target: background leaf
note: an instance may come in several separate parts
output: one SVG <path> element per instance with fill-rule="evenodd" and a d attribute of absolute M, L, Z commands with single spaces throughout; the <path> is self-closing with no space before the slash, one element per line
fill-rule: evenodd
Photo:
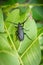
<path fill-rule="evenodd" d="M 17 52 L 11 48 L 11 47 L 7 39 L 6 34 L 2 33 L 4 34 L 1 33 L 0 36 L 0 65 L 13 65 L 11 64 L 16 65 L 20 65 Z M 0 8 L 0 32 L 1 32 L 5 31 L 4 30 L 4 23 L 2 10 Z"/>
<path fill-rule="evenodd" d="M 20 10 L 18 9 L 13 10 L 12 12 L 9 12 L 8 17 L 6 19 L 5 22 L 7 24 L 8 23 L 9 27 L 7 26 L 8 30 L 13 37 L 12 39 L 16 47 L 20 56 L 21 56 L 22 61 L 23 61 L 24 65 L 28 65 L 29 64 L 29 65 L 35 65 L 36 64 L 36 65 L 39 65 L 41 58 L 40 46 L 39 43 L 37 39 L 36 41 L 35 40 L 37 38 L 37 27 L 36 27 L 36 24 L 31 15 L 30 16 L 24 25 L 24 26 L 23 25 L 24 29 L 29 30 L 29 31 L 26 31 L 24 30 L 25 33 L 30 37 L 32 40 L 28 39 L 26 35 L 24 35 L 24 40 L 20 42 L 19 39 L 18 40 L 15 33 L 16 33 L 16 29 L 13 24 L 10 23 L 9 22 L 15 22 L 15 23 L 23 22 L 28 17 L 29 14 L 26 12 L 26 14 L 22 16 L 22 15 L 20 15 Z M 12 30 L 14 30 L 12 31 Z M 24 17 L 24 18 L 23 17 Z M 11 31 L 11 32 L 10 31 Z M 14 32 L 15 31 L 15 32 Z M 15 37 L 16 37 L 16 38 Z M 17 39 L 17 40 L 16 40 Z M 35 42 L 34 41 L 35 41 Z"/>
<path fill-rule="evenodd" d="M 35 20 L 43 20 L 43 15 L 42 17 L 43 13 L 43 6 L 35 6 L 37 7 L 33 7 L 32 10 L 32 15 Z"/>
<path fill-rule="evenodd" d="M 38 0 L 29 0 L 29 3 L 33 4 L 37 4 L 35 5 L 39 4 L 43 4 L 43 1 L 41 0 L 42 1 Z"/>
<path fill-rule="evenodd" d="M 2 13 L 1 8 L 0 10 L 0 32 L 4 32 L 4 25 Z"/>

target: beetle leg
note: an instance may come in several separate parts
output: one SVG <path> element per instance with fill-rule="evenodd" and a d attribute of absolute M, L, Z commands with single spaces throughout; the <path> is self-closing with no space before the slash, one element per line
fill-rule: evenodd
<path fill-rule="evenodd" d="M 27 30 L 28 29 L 24 29 L 25 31 L 29 31 L 29 29 Z"/>
<path fill-rule="evenodd" d="M 15 25 L 17 25 L 19 24 L 12 22 L 8 22 L 13 24 Z"/>
<path fill-rule="evenodd" d="M 33 40 L 25 33 L 24 33 L 27 37 L 28 39 Z"/>
<path fill-rule="evenodd" d="M 29 31 L 29 29 L 22 28 L 26 31 Z"/>
<path fill-rule="evenodd" d="M 15 28 L 18 28 L 16 25 Z"/>
<path fill-rule="evenodd" d="M 14 28 L 19 28 L 17 26 L 18 24 L 11 22 L 9 23 L 11 23 L 16 27 Z"/>
<path fill-rule="evenodd" d="M 16 29 L 17 28 L 19 27 L 17 27 L 18 25 L 18 24 L 13 22 L 8 22 L 14 25 Z"/>

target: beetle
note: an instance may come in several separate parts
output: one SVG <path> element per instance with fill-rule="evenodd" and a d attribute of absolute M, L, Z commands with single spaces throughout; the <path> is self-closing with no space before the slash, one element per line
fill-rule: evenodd
<path fill-rule="evenodd" d="M 25 22 L 27 21 L 28 17 L 27 18 L 23 23 L 18 22 L 20 23 L 16 24 L 18 23 L 9 22 L 13 24 L 14 24 L 17 29 L 16 34 L 17 35 L 19 40 L 22 41 L 24 40 L 24 33 L 31 41 L 31 38 L 24 32 L 24 28 L 23 27 Z M 25 30 L 26 30 L 26 29 L 25 28 Z"/>

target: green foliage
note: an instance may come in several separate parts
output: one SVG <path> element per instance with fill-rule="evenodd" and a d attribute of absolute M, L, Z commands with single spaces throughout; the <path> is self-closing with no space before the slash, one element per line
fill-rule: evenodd
<path fill-rule="evenodd" d="M 0 65 L 4 65 L 2 64 L 7 65 L 13 65 L 11 64 L 16 65 L 20 65 L 18 58 L 18 56 L 16 52 L 17 51 L 14 51 L 12 50 L 10 45 L 9 44 L 9 43 L 5 34 L 0 34 Z M 1 8 L 0 11 L 0 29 L 1 27 L 0 32 L 3 32 L 4 28 L 3 29 L 4 23 L 3 25 L 4 21 L 3 23 L 3 16 Z"/>
<path fill-rule="evenodd" d="M 43 4 L 43 0 L 30 0 L 29 3 L 34 4 Z"/>
<path fill-rule="evenodd" d="M 17 2 L 17 0 L 1 0 L 0 3 L 0 5 L 7 5 L 12 4 Z"/>
<path fill-rule="evenodd" d="M 32 14 L 34 19 L 37 20 L 43 20 L 43 5 L 42 7 L 40 6 L 36 6 L 38 7 L 33 7 L 32 10 Z"/>
<path fill-rule="evenodd" d="M 43 65 L 43 6 L 42 5 L 40 6 L 37 5 L 37 6 L 31 5 L 32 6 L 33 6 L 32 9 L 30 9 L 30 4 L 29 6 L 30 2 L 32 4 L 33 3 L 42 4 L 43 1 L 40 2 L 40 0 L 29 0 L 31 1 L 25 0 L 0 0 L 0 65 Z M 16 24 L 24 22 L 26 19 L 28 20 L 24 23 L 23 28 L 24 28 L 23 31 L 29 36 L 27 37 L 24 33 L 24 40 L 22 41 L 20 41 L 16 33 L 16 32 L 18 28 L 16 28 L 14 24 L 11 24 L 13 23 L 17 23 Z M 27 4 L 23 4 L 27 2 L 28 2 Z M 36 21 L 38 22 L 36 24 L 35 20 Z M 30 39 L 27 38 L 30 37 Z M 42 21 L 40 22 L 37 21 Z M 28 19 L 26 18 L 28 17 Z M 11 23 L 9 22 L 13 22 Z"/>
<path fill-rule="evenodd" d="M 7 45 L 8 45 L 7 47 L 4 46 L 5 48 L 3 52 L 3 44 L 2 47 L 1 46 L 2 50 L 0 50 L 1 52 L 0 52 L 0 60 L 1 60 L 1 62 L 0 61 L 1 65 L 2 65 L 2 63 L 4 63 L 4 65 L 10 65 L 11 64 L 12 65 L 12 64 L 15 65 L 16 64 L 17 65 L 17 64 L 20 65 L 21 62 L 19 61 L 19 59 L 18 59 L 18 53 L 20 55 L 20 57 L 23 62 L 23 63 L 25 65 L 27 64 L 27 65 L 30 64 L 30 65 L 33 65 L 34 64 L 38 65 L 40 63 L 40 59 L 41 59 L 41 52 L 40 52 L 40 47 L 39 44 L 37 40 L 35 41 L 36 38 L 37 38 L 37 28 L 36 28 L 36 24 L 33 19 L 31 18 L 31 16 L 29 17 L 29 19 L 26 21 L 26 23 L 24 24 L 24 27 L 25 29 L 29 29 L 29 31 L 25 31 L 27 34 L 32 40 L 29 39 L 24 35 L 24 40 L 21 42 L 19 41 L 19 39 L 15 38 L 16 36 L 15 34 L 16 33 L 16 29 L 15 28 L 14 25 L 9 23 L 11 20 L 12 22 L 19 23 L 19 22 L 23 22 L 27 18 L 27 14 L 29 14 L 27 12 L 24 15 L 21 15 L 19 14 L 20 13 L 20 10 L 19 9 L 14 10 L 7 15 L 7 18 L 5 19 L 5 23 L 4 23 L 7 27 L 8 30 L 6 32 L 8 31 L 9 32 L 9 35 L 8 35 L 8 33 L 6 34 L 7 35 L 6 38 L 7 38 L 7 40 L 4 37 L 5 40 Z M 10 39 L 11 36 L 9 37 L 9 35 L 12 35 L 14 37 L 12 39 L 14 43 L 13 43 L 15 46 L 14 48 L 16 47 L 18 52 L 16 52 L 16 50 L 12 49 L 12 47 L 13 45 L 11 44 L 11 42 L 9 42 L 10 40 L 8 40 L 8 37 L 9 37 L 9 39 Z M 2 42 L 1 40 L 0 44 L 3 43 L 5 45 L 5 43 Z M 6 48 L 9 50 L 6 50 Z M 5 30 L 7 29 L 5 28 Z M 10 47 L 8 47 L 10 45 Z M 16 39 L 17 39 L 17 42 Z M 26 15 L 24 16 L 24 15 Z M 22 17 L 24 17 L 22 18 Z M 33 33 L 33 32 L 35 32 Z M 3 34 L 5 36 L 5 35 Z M 7 42 L 8 41 L 8 43 Z M 10 44 L 8 45 L 8 44 Z M 25 50 L 27 50 L 25 51 Z M 10 54 L 12 54 L 10 55 Z M 5 57 L 5 56 L 7 56 Z M 2 15 L 2 14 L 1 14 Z M 30 19 L 31 18 L 31 19 Z M 1 23 L 2 24 L 2 23 Z M 7 24 L 8 23 L 8 24 Z M 2 36 L 1 36 L 2 37 Z M 4 40 L 3 40 L 4 41 Z M 32 41 L 33 40 L 33 41 Z M 34 42 L 35 41 L 35 42 Z M 9 49 L 8 49 L 9 48 Z M 10 49 L 11 48 L 11 49 Z M 34 53 L 34 54 L 33 54 Z M 13 55 L 13 56 L 12 56 Z M 2 60 L 1 60 L 2 59 Z"/>

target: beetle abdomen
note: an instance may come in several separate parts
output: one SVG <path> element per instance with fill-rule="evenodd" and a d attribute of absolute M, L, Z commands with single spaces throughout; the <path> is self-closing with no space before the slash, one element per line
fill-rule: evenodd
<path fill-rule="evenodd" d="M 22 29 L 18 31 L 18 37 L 20 41 L 24 40 L 24 33 Z"/>

